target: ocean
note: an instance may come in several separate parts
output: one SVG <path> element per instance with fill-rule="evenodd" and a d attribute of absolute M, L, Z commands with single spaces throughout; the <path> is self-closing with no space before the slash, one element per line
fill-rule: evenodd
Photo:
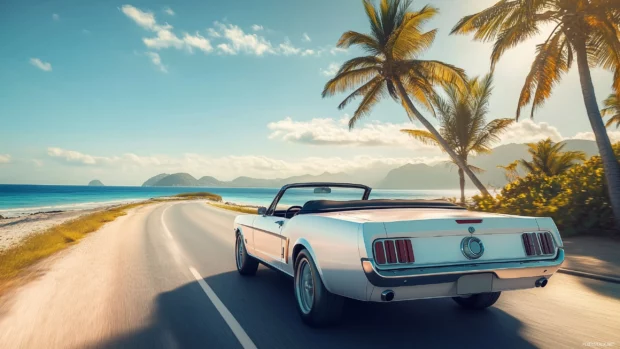
<path fill-rule="evenodd" d="M 205 191 L 211 192 L 222 196 L 224 201 L 246 204 L 268 206 L 280 188 L 218 188 L 182 187 L 148 187 L 114 186 L 95 187 L 84 186 L 48 185 L 8 185 L 0 184 L 0 215 L 7 217 L 38 212 L 59 210 L 63 211 L 93 208 L 105 205 L 130 202 L 188 192 Z M 371 193 L 371 198 L 416 199 L 434 199 L 460 196 L 459 190 L 388 190 L 374 189 Z M 352 199 L 358 198 L 351 195 L 336 194 L 328 197 L 335 200 Z M 303 196 L 308 200 L 317 199 L 315 194 L 309 192 Z M 475 195 L 476 190 L 466 190 L 466 196 Z M 296 200 L 301 199 L 297 195 Z"/>

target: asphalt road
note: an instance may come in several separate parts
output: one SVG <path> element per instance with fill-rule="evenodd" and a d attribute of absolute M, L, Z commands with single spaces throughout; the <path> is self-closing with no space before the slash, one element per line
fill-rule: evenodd
<path fill-rule="evenodd" d="M 460 309 L 450 298 L 386 304 L 347 303 L 345 318 L 340 326 L 326 329 L 311 329 L 302 324 L 296 312 L 291 280 L 262 266 L 255 277 L 242 277 L 236 272 L 233 255 L 234 235 L 231 227 L 235 214 L 197 202 L 160 204 L 144 207 L 109 224 L 80 243 L 45 263 L 40 277 L 15 291 L 0 308 L 0 348 L 253 348 L 432 348 L 436 347 L 481 348 L 577 348 L 585 346 L 620 347 L 620 285 L 558 274 L 553 277 L 546 288 L 504 293 L 494 307 L 482 312 L 471 312 Z"/>

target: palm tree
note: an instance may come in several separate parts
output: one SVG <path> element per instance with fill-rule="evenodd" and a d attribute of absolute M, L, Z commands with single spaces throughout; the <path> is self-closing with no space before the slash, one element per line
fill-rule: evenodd
<path fill-rule="evenodd" d="M 487 123 L 485 119 L 492 90 L 492 78 L 490 74 L 480 79 L 476 77 L 470 80 L 464 89 L 459 89 L 454 86 L 445 87 L 446 99 L 436 96 L 433 102 L 441 125 L 439 132 L 448 144 L 450 149 L 454 149 L 457 155 L 472 172 L 479 173 L 484 171 L 468 163 L 469 155 L 483 154 L 491 152 L 491 145 L 499 140 L 499 136 L 515 120 L 511 119 L 497 119 Z M 423 130 L 412 130 L 406 129 L 401 131 L 426 144 L 441 146 L 439 141 L 431 132 Z M 465 183 L 464 171 L 459 168 L 458 173 L 461 192 L 461 203 L 465 203 L 464 187 Z"/>
<path fill-rule="evenodd" d="M 615 94 L 611 94 L 606 100 L 605 98 L 604 104 L 605 108 L 601 110 L 602 116 L 610 116 L 610 119 L 606 122 L 606 127 L 610 128 L 614 122 L 616 124 L 616 128 L 620 128 L 620 100 L 619 96 Z"/>
<path fill-rule="evenodd" d="M 554 143 L 550 138 L 534 143 L 528 143 L 528 151 L 532 156 L 532 161 L 528 161 L 524 159 L 518 161 L 525 169 L 531 173 L 539 173 L 548 176 L 554 176 L 564 173 L 578 162 L 585 160 L 586 154 L 581 151 L 562 151 L 566 144 L 562 142 Z"/>
<path fill-rule="evenodd" d="M 516 160 L 504 166 L 498 164 L 497 168 L 500 168 L 504 170 L 506 179 L 508 182 L 512 182 L 519 178 L 519 174 L 517 168 L 520 160 Z"/>
<path fill-rule="evenodd" d="M 491 56 L 492 69 L 501 57 L 507 50 L 540 33 L 543 26 L 551 25 L 552 29 L 546 40 L 537 46 L 537 52 L 519 98 L 516 118 L 520 115 L 521 108 L 532 102 L 531 116 L 551 94 L 553 88 L 576 60 L 579 73 L 582 93 L 587 113 L 603 163 L 612 207 L 618 228 L 620 225 L 620 165 L 616 159 L 598 107 L 589 67 L 600 67 L 614 71 L 613 87 L 616 94 L 620 94 L 620 1 L 616 0 L 501 0 L 494 5 L 480 12 L 463 17 L 452 30 L 452 34 L 474 33 L 474 39 L 482 41 L 495 41 Z"/>
<path fill-rule="evenodd" d="M 446 86 L 453 85 L 459 88 L 465 88 L 466 78 L 463 70 L 439 61 L 419 59 L 420 55 L 430 47 L 434 41 L 437 29 L 424 32 L 421 27 L 439 12 L 435 7 L 425 6 L 418 11 L 409 11 L 411 0 L 382 0 L 376 9 L 370 0 L 364 0 L 363 4 L 370 23 L 371 34 L 364 34 L 353 31 L 344 32 L 336 46 L 345 48 L 355 45 L 363 49 L 368 55 L 353 58 L 343 63 L 335 77 L 326 83 L 322 96 L 325 97 L 354 89 L 339 105 L 340 110 L 357 97 L 362 99 L 349 122 L 349 127 L 353 128 L 356 123 L 371 111 L 381 98 L 389 94 L 395 101 L 400 101 L 407 112 L 410 119 L 417 119 L 429 131 L 457 165 L 461 168 L 484 195 L 489 195 L 487 190 L 473 173 L 433 126 L 421 113 L 412 101 L 427 109 L 433 111 L 431 102 L 436 96 L 434 85 Z"/>

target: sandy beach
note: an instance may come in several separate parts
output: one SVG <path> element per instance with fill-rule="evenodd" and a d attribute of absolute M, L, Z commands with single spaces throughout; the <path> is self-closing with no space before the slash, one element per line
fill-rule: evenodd
<path fill-rule="evenodd" d="M 94 209 L 59 212 L 43 212 L 2 219 L 0 221 L 0 251 L 16 245 L 28 236 L 42 232 L 51 227 L 82 216 L 94 212 L 105 209 L 107 207 L 102 207 Z"/>

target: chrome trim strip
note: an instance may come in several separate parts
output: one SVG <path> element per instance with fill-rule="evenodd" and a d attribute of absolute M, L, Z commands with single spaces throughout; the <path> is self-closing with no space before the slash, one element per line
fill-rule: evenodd
<path fill-rule="evenodd" d="M 462 275 L 467 274 L 491 272 L 506 270 L 524 270 L 540 268 L 553 268 L 558 267 L 564 262 L 565 254 L 563 249 L 559 249 L 556 258 L 552 260 L 523 261 L 515 262 L 473 263 L 466 265 L 460 265 L 420 268 L 415 268 L 396 270 L 384 271 L 376 269 L 373 262 L 367 258 L 362 259 L 362 267 L 367 277 L 372 284 L 378 286 L 412 286 L 418 284 L 429 284 L 447 282 L 453 281 Z"/>
<path fill-rule="evenodd" d="M 247 227 L 251 229 L 257 230 L 257 231 L 269 234 L 275 236 L 279 237 L 282 239 L 286 239 L 286 237 L 281 234 L 272 232 L 265 230 L 249 226 L 250 225 L 240 224 L 238 225 L 242 226 Z"/>

